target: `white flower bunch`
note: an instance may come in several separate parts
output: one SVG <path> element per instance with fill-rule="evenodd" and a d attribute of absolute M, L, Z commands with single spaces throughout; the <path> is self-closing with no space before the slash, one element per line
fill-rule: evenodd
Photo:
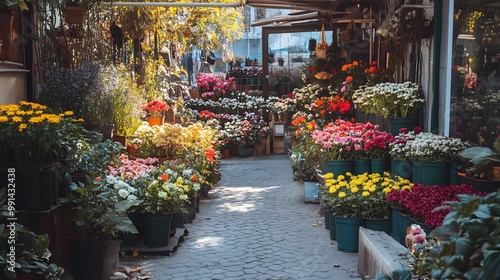
<path fill-rule="evenodd" d="M 414 117 L 425 101 L 421 96 L 419 88 L 417 84 L 410 82 L 403 83 L 381 83 L 374 86 L 366 87 L 360 87 L 353 95 L 353 101 L 359 109 L 365 112 L 380 115 L 386 118 L 399 118 Z"/>
<path fill-rule="evenodd" d="M 500 104 L 500 90 L 499 90 L 495 92 L 492 91 L 487 94 L 486 95 L 485 97 L 487 105 L 488 104 Z"/>
<path fill-rule="evenodd" d="M 432 162 L 449 162 L 458 156 L 458 153 L 465 149 L 466 145 L 458 138 L 453 138 L 442 135 L 435 134 L 428 132 L 417 134 L 414 140 L 408 142 L 409 150 L 409 157 L 414 160 Z"/>
<path fill-rule="evenodd" d="M 113 191 L 111 192 L 114 194 L 109 197 L 114 201 L 117 202 L 125 200 L 129 202 L 135 202 L 137 199 L 137 189 L 131 186 L 120 178 L 112 175 L 108 175 L 107 177 L 106 175 L 106 186 L 112 187 Z"/>

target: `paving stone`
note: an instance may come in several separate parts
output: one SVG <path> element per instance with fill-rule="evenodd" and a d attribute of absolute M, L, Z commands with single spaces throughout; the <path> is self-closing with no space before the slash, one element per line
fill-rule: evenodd
<path fill-rule="evenodd" d="M 177 279 L 202 280 L 279 279 L 283 280 L 328 279 L 356 279 L 357 254 L 340 252 L 336 248 L 336 242 L 329 240 L 329 231 L 321 224 L 317 225 L 324 220 L 318 213 L 318 205 L 303 203 L 303 187 L 292 180 L 289 158 L 285 155 L 267 155 L 269 156 L 222 160 L 220 168 L 222 179 L 210 192 L 208 198 L 201 198 L 200 211 L 192 223 L 184 226 L 190 233 L 174 255 L 170 257 L 149 257 L 145 259 L 134 259 L 119 265 L 142 266 L 144 271 L 150 271 L 154 279 L 164 280 Z M 342 263 L 341 268 L 334 268 L 333 263 Z"/>

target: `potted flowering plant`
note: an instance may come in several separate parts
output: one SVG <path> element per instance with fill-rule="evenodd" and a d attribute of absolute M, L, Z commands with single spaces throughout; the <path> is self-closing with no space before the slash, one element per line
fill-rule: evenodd
<path fill-rule="evenodd" d="M 112 273 L 118 262 L 120 245 L 120 241 L 115 239 L 120 232 L 137 233 L 137 230 L 127 214 L 130 208 L 138 205 L 142 202 L 137 196 L 139 191 L 120 178 L 109 174 L 106 178 L 98 177 L 92 181 L 72 185 L 72 194 L 68 196 L 68 200 L 73 204 L 71 215 L 76 229 L 70 240 L 71 257 L 74 276 L 83 279 L 91 279 L 108 278 Z M 81 256 L 87 256 L 84 262 Z"/>
<path fill-rule="evenodd" d="M 144 244 L 149 247 L 160 247 L 167 246 L 169 237 L 171 220 L 174 214 L 182 211 L 186 203 L 190 203 L 188 194 L 189 188 L 181 177 L 166 166 L 162 166 L 151 170 L 135 178 L 131 182 L 131 186 L 137 186 L 139 193 L 138 197 L 143 201 L 137 211 L 142 213 Z"/>
<path fill-rule="evenodd" d="M 426 132 L 417 134 L 413 140 L 407 143 L 409 150 L 409 158 L 413 160 L 413 181 L 416 183 L 421 183 L 427 185 L 445 185 L 449 183 L 449 176 L 442 176 L 442 174 L 450 174 L 450 163 L 452 159 L 457 157 L 459 153 L 467 147 L 459 138 L 453 138 Z"/>
<path fill-rule="evenodd" d="M 151 101 L 142 107 L 142 109 L 146 111 L 148 115 L 148 122 L 150 122 L 150 125 L 161 125 L 163 122 L 163 113 L 168 110 L 169 110 L 170 106 L 165 102 L 164 101 L 155 99 Z"/>
<path fill-rule="evenodd" d="M 419 85 L 409 82 L 403 83 L 383 83 L 372 86 L 362 86 L 353 93 L 353 101 L 358 109 L 368 114 L 374 114 L 388 119 L 392 135 L 397 135 L 400 128 L 403 127 L 410 128 L 415 126 L 417 114 L 425 101 L 421 96 Z M 401 119 L 410 121 L 407 123 L 401 120 Z M 399 121 L 404 123 L 396 125 Z M 396 122 L 391 120 L 397 119 Z"/>
<path fill-rule="evenodd" d="M 422 132 L 422 129 L 419 127 L 415 127 L 413 131 L 409 131 L 405 128 L 400 129 L 399 135 L 395 136 L 392 141 L 389 145 L 389 155 L 391 159 L 391 169 L 392 173 L 396 176 L 400 176 L 404 178 L 411 179 L 412 171 L 411 161 L 410 156 L 410 147 L 409 143 L 414 140 L 417 134 Z"/>

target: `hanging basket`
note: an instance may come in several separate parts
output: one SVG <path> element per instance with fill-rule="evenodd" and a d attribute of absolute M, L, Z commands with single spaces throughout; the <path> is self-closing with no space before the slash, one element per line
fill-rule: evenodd
<path fill-rule="evenodd" d="M 65 8 L 64 15 L 66 23 L 71 24 L 77 24 L 82 25 L 85 21 L 87 14 L 87 10 L 79 6 L 66 6 Z"/>
<path fill-rule="evenodd" d="M 354 22 L 350 22 L 346 29 L 340 32 L 340 37 L 342 44 L 354 43 L 356 34 L 356 32 L 354 29 Z"/>
<path fill-rule="evenodd" d="M 326 53 L 329 47 L 327 41 L 326 43 L 326 38 L 324 28 L 324 24 L 322 24 L 321 36 L 320 40 L 318 44 L 315 48 L 316 58 L 322 59 L 326 59 Z"/>

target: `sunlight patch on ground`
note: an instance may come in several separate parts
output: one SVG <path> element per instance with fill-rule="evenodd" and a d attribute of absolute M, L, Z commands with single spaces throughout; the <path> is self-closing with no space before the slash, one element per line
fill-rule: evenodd
<path fill-rule="evenodd" d="M 219 244 L 222 239 L 221 237 L 213 236 L 207 236 L 197 239 L 195 242 L 197 247 L 203 248 L 206 247 L 213 247 L 219 245 Z"/>
<path fill-rule="evenodd" d="M 269 187 L 224 187 L 224 191 L 226 191 L 233 194 L 229 196 L 225 196 L 230 202 L 224 203 L 219 207 L 223 207 L 230 211 L 239 212 L 249 212 L 255 210 L 255 204 L 251 202 L 258 199 L 260 193 L 266 192 L 279 187 L 280 186 L 271 186 Z"/>

